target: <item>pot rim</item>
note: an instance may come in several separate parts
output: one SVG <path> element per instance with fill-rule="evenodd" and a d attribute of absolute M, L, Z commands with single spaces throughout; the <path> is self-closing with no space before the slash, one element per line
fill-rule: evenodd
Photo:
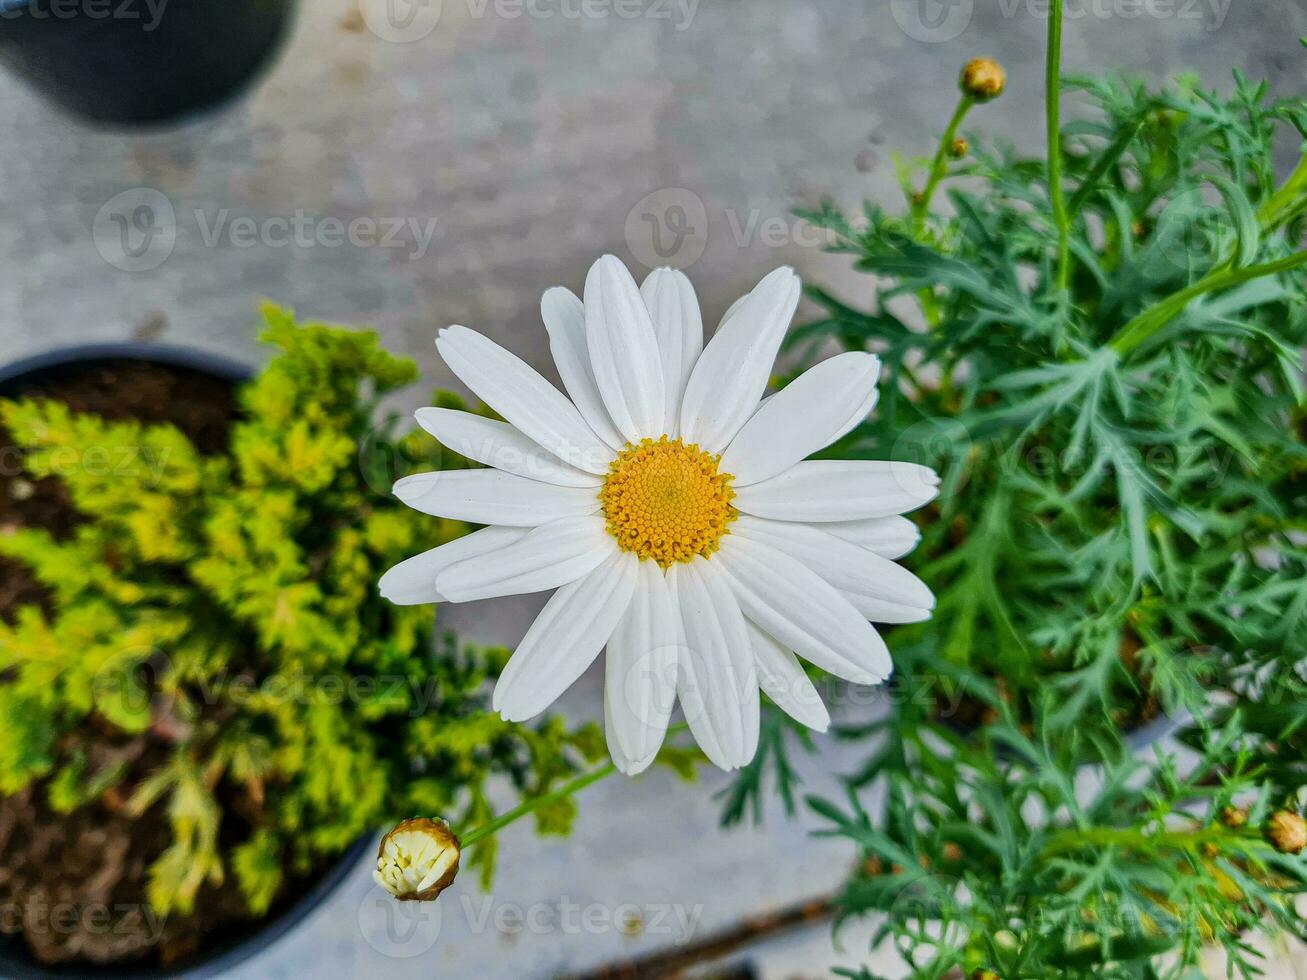
<path fill-rule="evenodd" d="M 234 384 L 250 380 L 255 370 L 247 363 L 224 355 L 188 345 L 132 341 L 73 344 L 50 348 L 24 357 L 0 367 L 0 394 L 31 376 L 56 372 L 61 368 L 81 364 L 122 360 L 136 360 L 183 368 L 211 375 Z"/>
<path fill-rule="evenodd" d="M 99 968 L 83 964 L 49 967 L 38 965 L 29 955 L 20 936 L 0 934 L 0 975 L 21 980 L 52 977 L 100 980 L 116 977 L 150 980 L 169 978 L 199 979 L 221 976 L 271 947 L 308 918 L 367 858 L 377 835 L 367 831 L 339 854 L 316 881 L 274 916 L 255 921 L 249 931 L 213 947 L 189 962 L 184 961 L 176 967 L 143 967 L 138 964 L 107 965 Z M 24 381 L 55 374 L 66 367 L 115 361 L 134 360 L 182 368 L 210 375 L 237 385 L 252 378 L 254 370 L 247 364 L 227 356 L 184 345 L 137 342 L 111 342 L 68 345 L 36 353 L 0 367 L 0 397 L 7 397 Z"/>

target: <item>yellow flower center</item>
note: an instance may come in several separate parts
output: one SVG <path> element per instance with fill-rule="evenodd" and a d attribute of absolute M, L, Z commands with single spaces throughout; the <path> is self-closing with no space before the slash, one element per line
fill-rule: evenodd
<path fill-rule="evenodd" d="M 719 457 L 664 436 L 656 440 L 646 438 L 637 445 L 628 444 L 612 464 L 599 496 L 609 532 L 616 538 L 620 547 L 642 558 L 655 560 L 663 567 L 713 553 L 738 512 L 729 504 L 735 493 L 730 487 L 731 475 L 718 472 Z"/>

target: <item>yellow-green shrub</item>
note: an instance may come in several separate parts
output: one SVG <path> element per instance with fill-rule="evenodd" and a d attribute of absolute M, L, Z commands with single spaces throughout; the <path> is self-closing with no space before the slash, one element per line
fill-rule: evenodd
<path fill-rule="evenodd" d="M 165 806 L 174 836 L 152 867 L 149 900 L 161 911 L 189 912 L 202 885 L 234 873 L 253 912 L 267 910 L 287 874 L 304 873 L 372 828 L 415 812 L 447 814 L 458 825 L 488 817 L 487 779 L 503 775 L 523 794 L 535 796 L 602 750 L 602 738 L 591 726 L 571 731 L 555 719 L 531 728 L 506 723 L 486 711 L 488 681 L 502 667 L 506 651 L 462 648 L 449 637 L 433 637 L 433 607 L 395 607 L 377 597 L 376 581 L 391 564 L 469 530 L 457 522 L 434 522 L 401 506 L 365 471 L 379 457 L 398 458 L 399 449 L 372 426 L 378 397 L 417 378 L 416 364 L 381 350 L 373 333 L 295 322 L 292 313 L 269 306 L 264 339 L 281 351 L 239 394 L 242 413 L 231 429 L 229 454 L 205 457 L 173 426 L 104 421 L 50 400 L 2 401 L 0 415 L 34 477 L 58 476 L 84 520 L 62 541 L 39 527 L 0 534 L 0 554 L 22 561 L 50 592 L 50 610 L 25 606 L 0 634 L 0 794 L 35 785 L 58 813 L 94 805 L 109 791 L 125 799 L 128 814 Z M 87 750 L 106 727 L 118 735 L 147 737 L 165 761 L 144 772 L 127 764 L 90 771 Z M 566 832 L 572 810 L 550 806 L 539 811 L 542 831 Z M 434 456 L 436 445 L 424 435 L 410 434 L 404 447 Z M 136 465 L 78 466 L 90 453 Z M 488 874 L 494 850 L 483 846 L 475 857 Z M 239 816 L 219 801 L 241 799 Z"/>

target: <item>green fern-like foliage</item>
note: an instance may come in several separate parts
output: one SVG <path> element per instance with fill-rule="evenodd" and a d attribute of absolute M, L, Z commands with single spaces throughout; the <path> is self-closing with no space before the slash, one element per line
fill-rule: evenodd
<path fill-rule="evenodd" d="M 234 874 L 252 914 L 268 910 L 289 875 L 306 874 L 369 830 L 415 813 L 441 813 L 460 827 L 492 815 L 486 783 L 502 777 L 526 797 L 541 794 L 602 752 L 602 736 L 591 726 L 570 730 L 555 718 L 527 728 L 489 714 L 487 688 L 507 657 L 502 649 L 469 649 L 435 633 L 432 607 L 396 607 L 378 598 L 376 582 L 387 567 L 470 530 L 458 522 L 434 522 L 399 505 L 378 472 L 378 461 L 430 457 L 421 469 L 460 464 L 419 432 L 395 442 L 373 420 L 380 396 L 417 378 L 416 364 L 381 350 L 374 333 L 296 322 L 290 312 L 269 306 L 263 338 L 280 351 L 239 393 L 241 411 L 225 454 L 204 456 L 176 428 L 78 415 L 54 400 L 0 401 L 0 415 L 35 478 L 58 476 L 82 521 L 62 540 L 34 527 L 0 536 L 0 554 L 24 563 L 50 594 L 48 608 L 27 605 L 0 634 L 0 795 L 36 786 L 55 812 L 68 813 L 114 796 L 133 816 L 164 808 L 173 835 L 151 869 L 149 899 L 160 912 L 189 912 L 202 888 Z M 132 740 L 147 747 L 122 764 L 90 766 L 92 744 Z M 545 809 L 538 824 L 543 832 L 566 832 L 572 813 Z M 488 876 L 494 849 L 482 845 L 474 858 Z"/>
<path fill-rule="evenodd" d="M 1246 932 L 1257 925 L 1307 936 L 1295 903 L 1307 887 L 1307 857 L 1278 850 L 1264 835 L 1276 809 L 1295 820 L 1307 803 L 1307 480 L 1302 350 L 1307 344 L 1307 156 L 1289 173 L 1275 162 L 1302 153 L 1307 117 L 1302 99 L 1271 100 L 1265 87 L 1237 77 L 1228 95 L 1186 79 L 1160 92 L 1121 79 L 1069 81 L 1077 106 L 1058 147 L 1067 247 L 1047 163 L 972 133 L 965 159 L 904 162 L 902 210 L 871 203 L 851 218 L 831 204 L 805 213 L 869 280 L 856 300 L 810 289 L 825 315 L 790 335 L 800 362 L 834 346 L 881 352 L 886 369 L 876 414 L 828 451 L 835 458 L 913 459 L 942 472 L 941 497 L 918 516 L 924 539 L 910 561 L 939 597 L 932 621 L 893 629 L 897 685 L 881 717 L 854 719 L 838 732 L 865 750 L 841 797 L 809 799 L 830 833 L 856 844 L 862 860 L 839 901 L 844 915 L 875 914 L 916 977 L 1194 977 L 1204 945 L 1222 946 L 1232 976 L 1258 976 L 1261 961 Z M 738 818 L 757 795 L 764 768 L 793 793 L 785 741 L 769 738 L 730 796 L 727 818 Z M 1160 741 L 1141 725 L 1167 715 L 1180 741 Z"/>

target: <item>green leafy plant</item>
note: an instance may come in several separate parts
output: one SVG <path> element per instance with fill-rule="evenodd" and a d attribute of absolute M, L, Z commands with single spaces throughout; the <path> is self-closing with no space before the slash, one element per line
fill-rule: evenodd
<path fill-rule="evenodd" d="M 541 832 L 567 832 L 575 808 L 551 789 L 603 753 L 602 735 L 592 725 L 571 729 L 555 717 L 529 727 L 504 722 L 488 711 L 488 683 L 503 665 L 507 651 L 460 646 L 449 636 L 433 637 L 433 607 L 396 607 L 377 596 L 376 580 L 397 561 L 469 530 L 458 522 L 437 523 L 402 506 L 389 495 L 388 461 L 409 460 L 425 469 L 467 465 L 418 431 L 391 442 L 392 425 L 373 426 L 380 396 L 417 378 L 416 364 L 381 350 L 374 333 L 295 322 L 290 312 L 269 306 L 264 340 L 281 349 L 256 378 L 241 387 L 227 452 L 204 456 L 177 428 L 75 414 L 63 401 L 2 401 L 0 415 L 34 481 L 57 475 L 79 517 L 68 535 L 28 526 L 0 536 L 0 554 L 25 564 L 48 592 L 48 602 L 23 605 L 0 632 L 0 794 L 35 793 L 53 813 L 136 821 L 165 817 L 170 833 L 150 865 L 148 900 L 161 914 L 201 913 L 221 882 L 235 880 L 247 913 L 262 914 L 292 885 L 365 833 L 413 813 L 441 813 L 463 827 L 494 817 L 487 784 L 494 778 L 513 786 L 532 808 Z M 495 852 L 489 839 L 477 848 L 474 861 L 488 877 Z M 91 466 L 92 457 L 134 465 Z"/>
<path fill-rule="evenodd" d="M 810 798 L 810 806 L 859 849 L 858 869 L 839 898 L 844 916 L 881 915 L 879 940 L 895 944 L 917 977 L 1191 977 L 1204 944 L 1223 947 L 1232 975 L 1257 976 L 1259 959 L 1246 930 L 1261 925 L 1307 936 L 1293 902 L 1307 884 L 1307 862 L 1278 828 L 1298 826 L 1307 787 L 1307 420 L 1301 351 L 1307 342 L 1306 155 L 1284 180 L 1275 161 L 1307 139 L 1307 107 L 1237 75 L 1227 96 L 1186 77 L 1160 92 L 1121 78 L 1068 80 L 1078 102 L 1073 121 L 1061 122 L 1060 2 L 1050 12 L 1048 154 L 1034 159 L 976 134 L 959 143 L 955 133 L 977 100 L 966 92 L 935 157 L 901 165 L 906 214 L 871 203 L 854 219 L 829 204 L 805 213 L 869 277 L 870 308 L 818 287 L 809 291 L 826 315 L 791 335 L 801 362 L 831 344 L 881 352 L 886 367 L 877 414 L 829 450 L 830 456 L 918 460 L 941 470 L 943 494 L 921 517 L 924 541 L 913 561 L 939 598 L 932 621 L 893 631 L 898 682 L 885 716 L 838 730 L 868 753 L 841 800 Z M 736 784 L 727 817 L 737 817 L 769 768 L 795 793 L 783 740 L 772 738 Z M 1163 716 L 1179 729 L 1174 744 L 1142 747 L 1156 732 L 1130 733 Z"/>

